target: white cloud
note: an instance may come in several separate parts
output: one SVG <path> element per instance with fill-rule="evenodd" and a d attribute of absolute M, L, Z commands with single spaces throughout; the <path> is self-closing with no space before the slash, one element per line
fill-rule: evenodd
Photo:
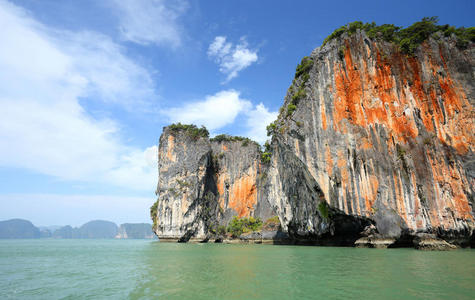
<path fill-rule="evenodd" d="M 116 103 L 133 110 L 140 110 L 151 109 L 151 103 L 155 97 L 154 92 L 153 81 L 147 70 L 138 65 L 122 54 L 122 49 L 108 37 L 94 32 L 80 32 L 60 31 L 49 28 L 37 22 L 29 16 L 26 11 L 7 2 L 0 1 L 0 25 L 2 29 L 0 36 L 1 41 L 0 56 L 2 96 L 19 94 L 37 97 L 53 91 L 55 95 L 48 95 L 53 101 L 58 95 L 76 97 L 92 96 L 96 99 Z M 28 89 L 24 88 L 28 83 Z"/>
<path fill-rule="evenodd" d="M 155 98 L 154 91 L 154 83 L 148 71 L 135 63 L 126 56 L 122 54 L 122 48 L 113 42 L 106 36 L 91 32 L 85 32 L 73 33 L 68 32 L 58 35 L 59 39 L 56 39 L 56 44 L 71 58 L 73 71 L 75 73 L 72 77 L 87 83 L 87 91 L 88 95 L 96 95 L 104 101 L 115 103 L 122 105 L 131 111 L 143 110 L 147 111 L 153 109 L 151 100 Z"/>
<path fill-rule="evenodd" d="M 122 54 L 121 48 L 107 37 L 91 32 L 74 32 L 53 30 L 37 22 L 24 10 L 7 2 L 0 1 L 0 87 L 0 165 L 23 168 L 62 179 L 109 183 L 139 190 L 153 190 L 156 179 L 156 168 L 146 165 L 144 157 L 152 150 L 129 147 L 121 142 L 119 134 L 119 125 L 111 119 L 96 119 L 90 116 L 79 101 L 85 96 L 107 102 L 117 103 L 131 109 L 148 109 L 150 105 L 149 99 L 154 99 L 154 87 L 148 72 Z"/>
<path fill-rule="evenodd" d="M 208 54 L 211 58 L 212 57 L 214 56 L 219 58 L 224 57 L 229 54 L 231 49 L 232 45 L 231 43 L 226 43 L 226 37 L 222 36 L 217 36 L 212 44 L 211 43 L 208 50 Z"/>
<path fill-rule="evenodd" d="M 158 176 L 157 166 L 158 146 L 147 147 L 144 151 L 138 150 L 133 150 L 120 157 L 121 161 L 120 165 L 116 168 L 111 170 L 107 173 L 107 178 L 113 183 L 118 184 L 121 186 L 127 186 L 129 185 L 140 188 L 144 190 L 149 190 L 156 187 L 153 184 Z M 140 176 L 129 176 L 132 174 Z"/>
<path fill-rule="evenodd" d="M 181 28 L 177 20 L 186 10 L 188 6 L 186 1 L 147 0 L 111 0 L 114 6 L 120 22 L 119 28 L 122 38 L 125 40 L 144 45 L 154 44 L 159 45 L 170 45 L 174 47 L 181 45 Z"/>
<path fill-rule="evenodd" d="M 235 46 L 230 42 L 226 42 L 226 36 L 217 36 L 214 41 L 210 45 L 208 51 L 208 56 L 213 59 L 219 65 L 219 69 L 223 74 L 227 75 L 226 82 L 238 76 L 238 73 L 258 60 L 257 50 L 252 50 L 248 48 L 248 44 L 245 38 L 241 38 L 239 43 Z"/>
<path fill-rule="evenodd" d="M 240 97 L 240 93 L 234 90 L 227 90 L 219 92 L 214 95 L 206 96 L 204 100 L 185 104 L 183 107 L 172 108 L 164 112 L 169 118 L 173 122 L 191 123 L 205 126 L 210 130 L 215 130 L 225 126 L 234 122 L 235 119 L 239 113 L 249 110 L 252 106 L 251 102 Z"/>
<path fill-rule="evenodd" d="M 272 122 L 277 119 L 278 112 L 270 112 L 261 102 L 252 110 L 247 112 L 247 126 L 249 129 L 246 135 L 250 138 L 262 144 L 268 139 L 266 127 Z"/>
<path fill-rule="evenodd" d="M 205 125 L 210 131 L 215 132 L 229 124 L 233 124 L 239 115 L 244 115 L 246 131 L 244 135 L 260 143 L 264 143 L 267 138 L 266 131 L 266 126 L 275 120 L 278 114 L 277 112 L 271 112 L 261 103 L 255 106 L 248 100 L 241 98 L 239 92 L 235 90 L 225 90 L 212 95 L 206 96 L 204 100 L 188 103 L 181 107 L 175 107 L 162 112 L 169 117 L 170 122 L 181 122 L 186 124 Z"/>

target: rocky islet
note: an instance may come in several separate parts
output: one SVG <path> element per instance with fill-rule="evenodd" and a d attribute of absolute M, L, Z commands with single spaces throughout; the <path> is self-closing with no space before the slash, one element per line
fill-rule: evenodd
<path fill-rule="evenodd" d="M 297 243 L 370 247 L 414 246 L 419 249 L 446 249 L 474 244 L 474 214 L 475 159 L 473 148 L 475 139 L 474 112 L 475 87 L 474 68 L 475 48 L 472 39 L 462 44 L 455 34 L 444 35 L 438 32 L 429 35 L 408 54 L 399 44 L 359 28 L 346 31 L 327 41 L 302 60 L 285 98 L 278 119 L 268 127 L 270 141 L 264 154 L 257 144 L 244 138 L 225 137 L 210 140 L 206 129 L 182 124 L 165 127 L 159 141 L 159 180 L 157 190 L 158 200 L 151 210 L 155 232 L 161 240 L 194 241 L 227 240 L 215 230 L 230 223 L 233 216 L 259 218 L 264 221 L 278 217 L 280 225 L 279 230 L 248 233 L 241 236 L 240 241 Z"/>

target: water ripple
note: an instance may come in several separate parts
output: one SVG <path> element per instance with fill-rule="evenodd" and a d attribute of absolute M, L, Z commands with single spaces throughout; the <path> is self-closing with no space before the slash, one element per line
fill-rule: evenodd
<path fill-rule="evenodd" d="M 0 240 L 0 294 L 3 299 L 216 299 L 443 299 L 475 299 L 475 250 L 462 250 L 446 252 L 423 252 L 410 249 L 393 249 L 389 250 L 319 247 L 254 245 L 172 244 L 137 240 Z"/>

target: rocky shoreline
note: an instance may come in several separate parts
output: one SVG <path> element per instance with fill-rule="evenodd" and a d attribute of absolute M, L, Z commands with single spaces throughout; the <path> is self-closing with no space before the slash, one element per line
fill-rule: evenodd
<path fill-rule="evenodd" d="M 438 237 L 434 234 L 421 233 L 411 236 L 407 236 L 404 241 L 399 240 L 382 236 L 376 233 L 358 239 L 352 244 L 340 245 L 333 243 L 329 243 L 318 239 L 314 240 L 300 240 L 292 239 L 285 233 L 281 231 L 260 231 L 247 233 L 235 238 L 230 235 L 219 235 L 203 239 L 191 238 L 186 243 L 212 243 L 235 244 L 254 244 L 277 245 L 295 245 L 318 246 L 341 246 L 361 248 L 392 249 L 390 248 L 413 248 L 417 250 L 430 251 L 444 251 L 453 250 L 470 247 L 470 244 L 458 245 L 452 244 Z M 183 242 L 176 238 L 161 238 L 160 242 L 176 243 Z M 474 243 L 471 247 L 474 248 Z"/>

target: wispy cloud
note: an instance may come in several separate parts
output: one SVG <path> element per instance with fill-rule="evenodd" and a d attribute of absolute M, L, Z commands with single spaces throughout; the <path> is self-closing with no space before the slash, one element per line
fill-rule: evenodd
<path fill-rule="evenodd" d="M 109 37 L 93 32 L 63 32 L 54 35 L 54 45 L 61 51 L 70 58 L 72 64 L 68 71 L 76 80 L 75 84 L 83 84 L 84 96 L 92 96 L 105 102 L 114 103 L 121 105 L 130 111 L 138 111 L 142 112 L 154 110 L 153 104 L 157 97 L 155 93 L 153 80 L 148 70 L 137 64 L 126 56 L 121 46 L 113 42 Z"/>
<path fill-rule="evenodd" d="M 34 20 L 26 10 L 7 2 L 0 1 L 0 81 L 0 166 L 22 168 L 53 176 L 60 179 L 107 183 L 138 190 L 153 190 L 156 179 L 156 167 L 147 165 L 147 159 L 156 147 L 144 149 L 128 146 L 121 141 L 119 124 L 111 119 L 104 118 L 100 119 L 94 118 L 86 111 L 81 101 L 102 101 L 106 103 L 114 103 L 128 109 L 147 109 L 155 95 L 153 83 L 147 70 L 136 64 L 124 55 L 121 48 L 107 37 L 94 32 L 75 32 L 54 30 Z"/>
<path fill-rule="evenodd" d="M 233 45 L 233 43 L 226 41 L 226 36 L 217 36 L 208 48 L 208 56 L 218 64 L 220 72 L 227 75 L 226 82 L 238 76 L 238 73 L 258 61 L 257 50 L 250 50 L 248 44 L 244 37 L 242 37 L 237 45 Z"/>
<path fill-rule="evenodd" d="M 177 19 L 184 14 L 188 7 L 188 3 L 184 1 L 150 0 L 111 0 L 114 7 L 114 10 L 119 18 L 119 28 L 121 37 L 125 40 L 144 45 L 154 44 L 159 45 L 168 45 L 173 47 L 180 46 L 182 41 L 182 29 Z"/>

